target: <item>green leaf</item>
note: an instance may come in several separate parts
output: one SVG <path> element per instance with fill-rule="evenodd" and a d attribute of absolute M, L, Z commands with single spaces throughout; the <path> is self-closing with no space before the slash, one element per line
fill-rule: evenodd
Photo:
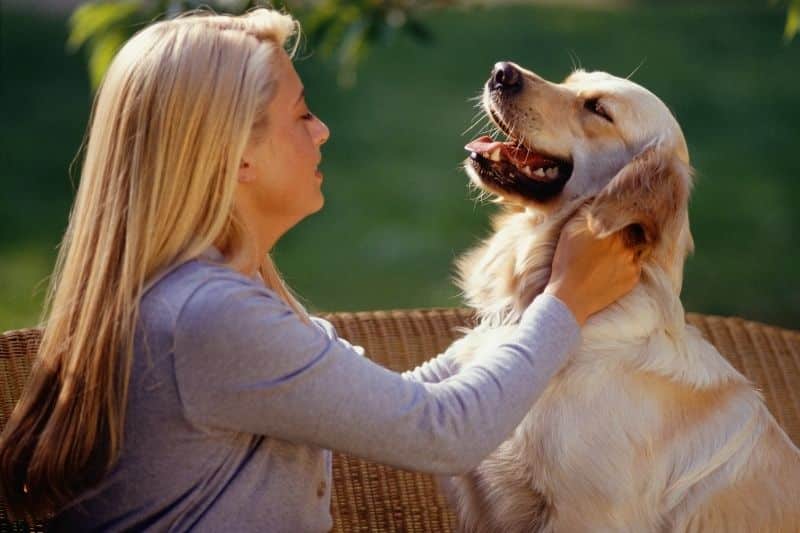
<path fill-rule="evenodd" d="M 787 18 L 784 33 L 784 38 L 787 42 L 792 40 L 800 30 L 800 0 L 792 0 L 788 7 L 787 14 Z"/>
<path fill-rule="evenodd" d="M 142 7 L 142 0 L 119 0 L 121 1 L 98 3 L 90 3 L 82 5 L 75 10 L 69 19 L 70 33 L 67 44 L 71 50 L 75 50 L 91 39 L 99 36 L 113 26 L 121 24 L 137 13 Z"/>
<path fill-rule="evenodd" d="M 331 57 L 340 46 L 348 29 L 356 21 L 360 19 L 360 11 L 358 7 L 352 5 L 338 10 L 335 17 L 327 30 L 319 42 L 319 47 L 322 57 L 327 58 Z"/>
<path fill-rule="evenodd" d="M 340 64 L 349 65 L 354 66 L 362 56 L 364 49 L 367 26 L 367 22 L 362 18 L 353 22 L 348 28 L 342 40 L 339 50 L 339 60 Z"/>
<path fill-rule="evenodd" d="M 89 56 L 89 69 L 91 84 L 94 89 L 98 88 L 113 58 L 129 36 L 121 28 L 113 31 L 108 31 L 101 36 L 93 40 Z"/>
<path fill-rule="evenodd" d="M 312 45 L 315 47 L 323 41 L 329 31 L 334 25 L 338 19 L 337 7 L 336 2 L 327 1 L 322 3 L 308 15 L 307 19 L 303 25 L 304 30 L 309 37 Z"/>

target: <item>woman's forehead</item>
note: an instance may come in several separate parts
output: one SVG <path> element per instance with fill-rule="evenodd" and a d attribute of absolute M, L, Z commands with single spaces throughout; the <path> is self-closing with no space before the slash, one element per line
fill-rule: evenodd
<path fill-rule="evenodd" d="M 277 82 L 277 93 L 274 101 L 279 102 L 283 106 L 287 106 L 294 105 L 303 90 L 303 85 L 295 68 L 287 53 L 281 50 L 278 54 L 278 59 L 275 64 L 276 69 L 275 78 Z"/>

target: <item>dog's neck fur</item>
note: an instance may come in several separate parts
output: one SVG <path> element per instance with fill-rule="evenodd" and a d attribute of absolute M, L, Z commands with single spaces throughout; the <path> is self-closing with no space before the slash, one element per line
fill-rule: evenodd
<path fill-rule="evenodd" d="M 595 359 L 600 351 L 613 358 L 623 357 L 637 367 L 660 373 L 694 386 L 706 386 L 732 377 L 732 368 L 726 363 L 719 367 L 715 361 L 691 353 L 696 339 L 688 339 L 684 310 L 680 298 L 684 262 L 693 245 L 689 231 L 688 216 L 684 210 L 648 255 L 643 265 L 642 278 L 634 290 L 604 310 L 590 317 L 582 330 L 583 346 L 581 351 Z M 458 263 L 459 283 L 468 304 L 475 310 L 480 322 L 478 328 L 491 328 L 516 324 L 524 311 L 536 296 L 542 293 L 550 278 L 552 261 L 560 233 L 567 221 L 577 212 L 577 217 L 586 216 L 586 209 L 579 206 L 586 202 L 577 202 L 575 207 L 547 215 L 526 210 L 508 210 L 495 218 L 495 232 L 490 238 L 464 256 Z M 654 342 L 665 343 L 671 356 L 663 356 L 665 350 L 647 350 L 638 348 Z M 638 354 L 648 354 L 649 360 L 640 359 Z"/>
<path fill-rule="evenodd" d="M 543 291 L 550 277 L 552 260 L 558 237 L 567 217 L 555 217 L 547 218 L 543 215 L 524 210 L 516 211 L 509 210 L 493 219 L 495 232 L 491 237 L 469 252 L 458 261 L 459 284 L 469 305 L 476 311 L 481 323 L 493 327 L 517 323 L 525 309 L 535 297 Z"/>

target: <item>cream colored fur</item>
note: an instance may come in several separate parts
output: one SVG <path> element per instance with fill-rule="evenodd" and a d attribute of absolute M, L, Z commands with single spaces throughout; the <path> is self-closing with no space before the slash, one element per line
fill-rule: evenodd
<path fill-rule="evenodd" d="M 462 366 L 501 343 L 526 306 L 546 285 L 556 242 L 562 231 L 627 232 L 633 224 L 643 229 L 644 239 L 631 239 L 645 257 L 641 281 L 630 294 L 588 320 L 582 330 L 582 342 L 510 438 L 470 473 L 446 481 L 463 531 L 529 532 L 678 531 L 729 532 L 800 532 L 800 452 L 776 423 L 756 390 L 685 319 L 680 297 L 684 259 L 692 248 L 687 209 L 691 178 L 686 145 L 677 123 L 659 98 L 634 83 L 602 73 L 575 72 L 563 84 L 552 84 L 524 70 L 525 87 L 514 99 L 494 99 L 486 90 L 484 104 L 500 127 L 529 146 L 573 161 L 575 171 L 560 196 L 546 204 L 493 189 L 467 168 L 475 184 L 500 196 L 507 209 L 495 221 L 494 235 L 459 261 L 462 289 L 481 321 L 460 343 L 459 361 Z M 614 122 L 586 115 L 582 101 L 599 96 Z"/>

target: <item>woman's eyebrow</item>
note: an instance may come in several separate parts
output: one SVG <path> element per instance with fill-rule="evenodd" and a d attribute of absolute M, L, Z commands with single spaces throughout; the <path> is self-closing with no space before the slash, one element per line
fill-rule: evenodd
<path fill-rule="evenodd" d="M 296 105 L 301 101 L 303 100 L 305 93 L 305 89 L 303 88 L 300 93 L 298 99 L 296 100 L 295 105 Z"/>

